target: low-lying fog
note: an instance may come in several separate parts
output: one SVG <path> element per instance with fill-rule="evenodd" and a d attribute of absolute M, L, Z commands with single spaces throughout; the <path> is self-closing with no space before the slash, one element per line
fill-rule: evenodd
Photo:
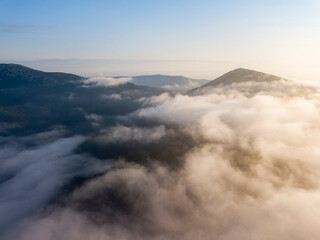
<path fill-rule="evenodd" d="M 108 94 L 101 97 L 101 101 L 132 101 L 139 104 L 126 113 L 114 114 L 111 121 L 108 113 L 90 112 L 88 108 L 82 111 L 84 118 L 75 123 L 79 128 L 61 124 L 51 126 L 49 130 L 16 136 L 1 137 L 0 162 L 0 231 L 4 239 L 46 240 L 107 240 L 152 239 L 157 240 L 180 239 L 188 240 L 203 239 L 236 240 L 240 239 L 265 240 L 319 239 L 320 191 L 320 89 L 318 84 L 280 80 L 268 82 L 243 82 L 207 89 L 197 94 L 170 94 L 165 92 L 149 96 L 134 98 L 126 92 Z M 86 121 L 90 123 L 84 132 L 80 121 Z M 70 96 L 68 101 L 75 101 L 76 97 Z M 122 79 L 124 84 L 129 79 Z"/>

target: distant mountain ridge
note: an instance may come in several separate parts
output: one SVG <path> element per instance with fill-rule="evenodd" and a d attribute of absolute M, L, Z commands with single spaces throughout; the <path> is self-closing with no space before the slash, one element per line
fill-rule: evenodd
<path fill-rule="evenodd" d="M 61 125 L 65 126 L 69 129 L 77 129 L 78 132 L 95 131 L 95 128 L 87 117 L 92 115 L 99 116 L 110 124 L 114 123 L 117 116 L 124 115 L 135 111 L 141 107 L 144 103 L 143 99 L 153 96 L 157 96 L 172 89 L 162 89 L 165 87 L 153 87 L 140 85 L 136 85 L 134 81 L 114 86 L 94 85 L 90 86 L 85 83 L 86 78 L 74 74 L 50 72 L 43 72 L 19 65 L 13 64 L 0 64 L 0 134 L 5 134 L 9 136 L 13 134 L 28 134 L 32 132 L 40 132 L 45 130 L 54 125 Z M 282 78 L 272 75 L 245 69 L 237 69 L 223 75 L 215 80 L 205 84 L 201 87 L 188 92 L 192 94 L 202 94 L 206 92 L 203 89 L 236 83 L 252 81 L 260 82 L 281 80 Z M 155 84 L 157 79 L 162 81 L 152 86 L 161 86 L 170 82 L 169 79 L 176 82 L 172 86 L 176 85 L 180 86 L 191 79 L 180 76 L 150 75 L 136 77 L 136 79 L 141 80 L 140 84 L 150 81 L 150 84 Z"/>
<path fill-rule="evenodd" d="M 131 81 L 135 84 L 139 85 L 143 85 L 153 87 L 161 87 L 161 88 L 175 85 L 176 86 L 186 87 L 190 86 L 190 88 L 198 86 L 200 86 L 209 82 L 209 80 L 188 78 L 183 76 L 174 76 L 157 74 L 155 75 L 146 75 L 136 76 L 132 77 L 133 81 Z"/>
<path fill-rule="evenodd" d="M 144 75 L 132 77 L 132 82 L 128 85 L 133 84 L 143 86 L 160 88 L 173 87 L 188 87 L 192 88 L 191 92 L 197 91 L 211 87 L 216 87 L 220 85 L 227 85 L 237 83 L 254 81 L 255 82 L 264 82 L 277 81 L 286 79 L 277 76 L 257 71 L 241 68 L 239 68 L 228 72 L 217 78 L 211 81 L 203 79 L 194 79 L 181 76 L 173 76 L 157 74 L 155 75 Z M 34 85 L 38 86 L 45 86 L 49 87 L 56 86 L 74 85 L 83 84 L 84 77 L 73 74 L 60 72 L 45 72 L 26 67 L 22 65 L 14 64 L 0 64 L 0 89 L 10 88 L 31 87 Z M 199 85 L 199 87 L 195 87 L 194 85 Z"/>
<path fill-rule="evenodd" d="M 11 64 L 0 64 L 0 135 L 4 135 L 9 136 L 13 134 L 29 134 L 32 132 L 39 132 L 47 130 L 51 126 L 64 126 L 70 129 L 77 129 L 77 131 L 94 131 L 95 129 L 88 117 L 92 115 L 105 119 L 105 122 L 112 123 L 118 115 L 124 115 L 137 110 L 141 107 L 142 103 L 141 98 L 149 97 L 159 95 L 165 91 L 163 89 L 144 86 L 139 86 L 129 82 L 115 86 L 89 85 L 85 83 L 86 78 L 72 74 L 44 72 L 25 67 L 21 65 Z"/>
<path fill-rule="evenodd" d="M 77 75 L 68 73 L 58 72 L 46 72 L 38 70 L 33 69 L 22 65 L 10 63 L 8 64 L 0 64 L 0 88 L 14 88 L 23 86 L 28 87 L 33 85 L 52 86 L 58 86 L 74 84 L 82 84 L 79 80 L 83 80 L 87 78 Z M 168 90 L 188 90 L 193 88 L 198 87 L 209 82 L 209 80 L 188 78 L 183 76 L 174 76 L 166 75 L 157 74 L 153 75 L 145 75 L 135 76 L 131 77 L 133 84 L 143 86 L 161 88 L 165 88 Z M 120 76 L 114 78 L 122 78 Z"/>

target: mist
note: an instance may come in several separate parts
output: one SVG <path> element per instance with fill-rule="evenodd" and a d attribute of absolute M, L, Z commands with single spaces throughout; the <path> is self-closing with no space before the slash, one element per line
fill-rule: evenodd
<path fill-rule="evenodd" d="M 5 239 L 51 239 L 220 239 L 224 240 L 243 239 L 318 239 L 320 235 L 318 224 L 320 192 L 320 164 L 319 160 L 320 148 L 320 91 L 318 84 L 280 80 L 282 81 L 260 83 L 252 82 L 238 83 L 190 94 L 164 94 L 142 99 L 142 106 L 137 110 L 121 117 L 117 125 L 100 127 L 96 135 L 61 138 L 27 151 L 6 146 L 0 149 L 8 156 L 1 160 L 1 171 L 10 171 L 16 175 L 10 182 L 0 186 L 3 192 L 11 192 L 1 199 L 2 222 L 10 222 L 5 213 L 13 208 L 6 198 L 14 199 L 14 209 L 22 215 L 37 206 L 38 211 L 28 214 L 6 232 Z M 63 193 L 54 201 L 44 204 L 45 200 L 69 178 L 76 175 L 86 176 L 85 181 Z M 27 171 L 32 167 L 41 169 L 48 179 L 32 193 L 36 198 L 28 199 L 28 188 L 44 177 L 36 171 Z M 28 208 L 23 207 L 17 200 L 22 195 Z M 98 120 L 91 116 L 92 121 Z"/>

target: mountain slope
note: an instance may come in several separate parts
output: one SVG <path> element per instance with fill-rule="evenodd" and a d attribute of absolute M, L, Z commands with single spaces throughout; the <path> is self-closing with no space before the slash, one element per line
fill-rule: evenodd
<path fill-rule="evenodd" d="M 242 68 L 238 68 L 229 72 L 202 86 L 198 88 L 193 89 L 189 92 L 195 92 L 214 87 L 233 84 L 237 83 L 250 82 L 265 82 L 278 81 L 284 79 L 282 78 L 277 76 L 264 73 L 252 70 Z"/>
<path fill-rule="evenodd" d="M 71 84 L 78 83 L 83 77 L 72 74 L 57 72 L 44 72 L 37 70 L 32 69 L 21 65 L 15 64 L 0 64 L 0 88 L 7 88 L 26 87 L 30 87 L 38 85 L 48 86 L 61 85 Z"/>
<path fill-rule="evenodd" d="M 66 127 L 67 129 L 76 128 L 79 133 L 85 131 L 92 131 L 93 126 L 91 116 L 100 116 L 96 119 L 102 119 L 109 124 L 113 123 L 118 115 L 122 115 L 127 114 L 136 110 L 141 106 L 142 102 L 139 98 L 158 95 L 164 92 L 162 89 L 136 85 L 132 83 L 126 83 L 110 87 L 95 85 L 87 85 L 84 78 L 73 74 L 44 72 L 25 67 L 20 65 L 10 64 L 0 64 L 0 135 L 24 134 L 28 134 L 34 132 L 46 131 L 51 126 L 57 125 Z"/>

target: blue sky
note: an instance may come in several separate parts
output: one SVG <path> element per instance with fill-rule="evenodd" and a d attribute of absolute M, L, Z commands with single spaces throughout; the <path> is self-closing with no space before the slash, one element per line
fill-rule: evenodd
<path fill-rule="evenodd" d="M 320 46 L 320 1 L 314 0 L 215 0 L 131 0 L 63 0 L 0 0 L 0 59 L 11 61 L 57 59 L 79 59 L 83 61 L 91 59 L 124 59 L 132 61 L 145 60 L 178 61 L 178 74 L 205 75 L 210 76 L 210 68 L 224 71 L 231 67 L 242 66 L 282 74 L 287 76 L 312 80 L 319 78 Z M 153 65 L 148 68 L 148 72 L 165 70 Z M 194 68 L 190 67 L 190 61 L 197 62 Z M 124 75 L 132 70 L 123 69 Z M 183 67 L 186 60 L 189 64 Z M 200 66 L 206 65 L 208 69 Z"/>

